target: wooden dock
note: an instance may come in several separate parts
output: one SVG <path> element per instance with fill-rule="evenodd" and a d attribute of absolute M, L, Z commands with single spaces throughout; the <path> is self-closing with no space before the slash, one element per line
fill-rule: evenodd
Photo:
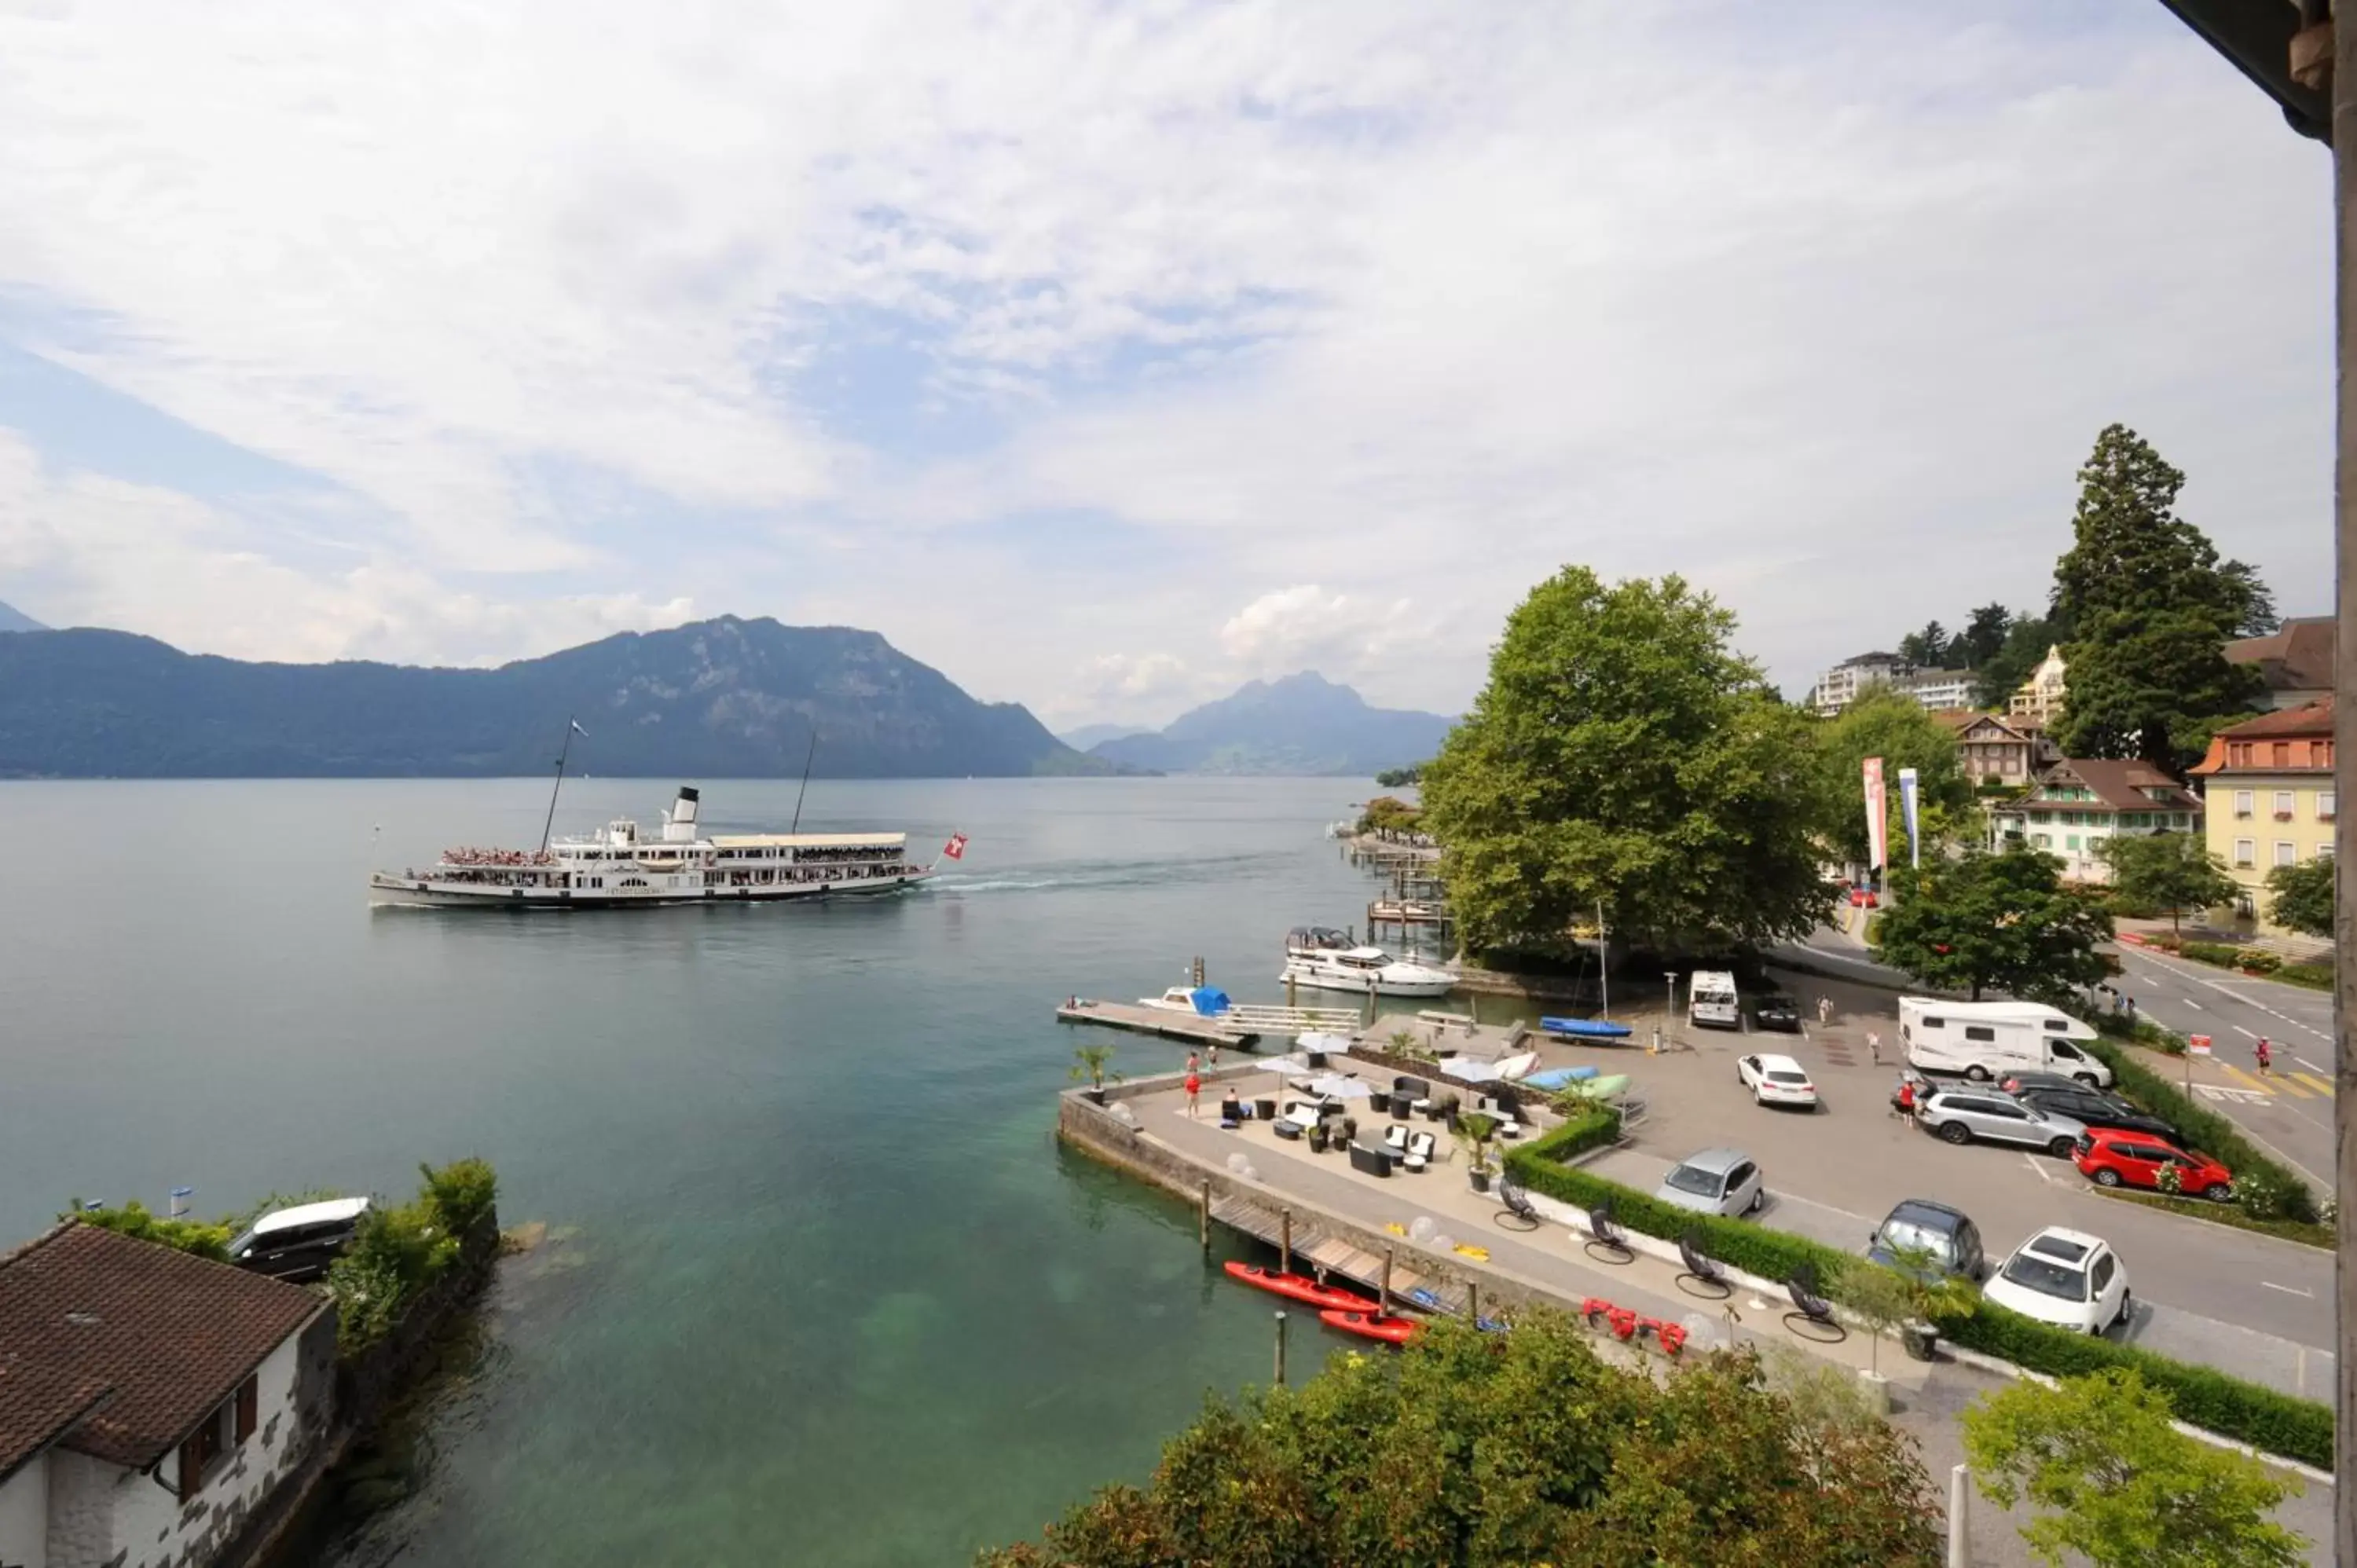
<path fill-rule="evenodd" d="M 1291 1266 L 1294 1272 L 1346 1278 L 1374 1294 L 1384 1289 L 1387 1258 L 1328 1232 L 1311 1218 L 1283 1207 L 1232 1196 L 1214 1199 L 1209 1217 L 1232 1230 L 1248 1234 L 1274 1247 L 1283 1248 L 1288 1223 L 1291 1234 Z M 1389 1290 L 1394 1304 L 1415 1309 L 1462 1315 L 1467 1309 L 1469 1294 L 1462 1283 L 1426 1277 L 1397 1262 L 1395 1255 L 1389 1271 Z"/>
<path fill-rule="evenodd" d="M 1135 1004 L 1082 999 L 1057 1006 L 1056 1015 L 1060 1022 L 1092 1025 L 1191 1043 L 1243 1048 L 1258 1042 L 1259 1031 L 1196 1014 Z"/>

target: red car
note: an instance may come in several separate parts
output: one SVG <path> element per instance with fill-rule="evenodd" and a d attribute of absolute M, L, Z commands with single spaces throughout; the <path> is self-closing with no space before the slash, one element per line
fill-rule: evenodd
<path fill-rule="evenodd" d="M 2073 1161 L 2082 1174 L 2102 1186 L 2159 1189 L 2161 1170 L 2171 1165 L 2177 1169 L 2179 1190 L 2186 1197 L 2207 1197 L 2221 1203 L 2233 1198 L 2231 1172 L 2217 1161 L 2198 1152 L 2189 1153 L 2155 1135 L 2119 1129 L 2092 1129 L 2078 1141 Z"/>
<path fill-rule="evenodd" d="M 1872 888 L 1855 885 L 1849 890 L 1849 901 L 1853 907 L 1870 908 L 1878 908 L 1878 897 Z"/>

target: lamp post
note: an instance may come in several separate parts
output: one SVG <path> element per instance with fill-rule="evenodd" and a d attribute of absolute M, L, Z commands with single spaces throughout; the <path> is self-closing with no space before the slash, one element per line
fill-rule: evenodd
<path fill-rule="evenodd" d="M 1667 987 L 1667 1005 L 1663 1028 L 1669 1028 L 1674 1017 L 1677 973 L 1674 972 L 1665 972 L 1665 980 Z M 1657 1040 L 1661 1032 L 1657 1031 Z"/>

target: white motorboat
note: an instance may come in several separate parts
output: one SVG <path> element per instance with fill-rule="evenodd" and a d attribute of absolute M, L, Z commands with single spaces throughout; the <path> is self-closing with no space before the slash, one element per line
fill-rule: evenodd
<path fill-rule="evenodd" d="M 1278 979 L 1298 985 L 1364 994 L 1371 990 L 1377 995 L 1415 998 L 1445 996 L 1457 986 L 1457 977 L 1451 971 L 1394 957 L 1378 946 L 1295 945 L 1288 941 L 1286 965 Z"/>

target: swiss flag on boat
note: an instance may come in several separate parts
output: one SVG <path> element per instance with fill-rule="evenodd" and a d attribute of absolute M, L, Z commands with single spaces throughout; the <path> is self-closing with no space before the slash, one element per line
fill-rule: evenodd
<path fill-rule="evenodd" d="M 945 857 L 954 861 L 961 860 L 967 843 L 967 836 L 962 833 L 956 833 L 952 836 L 945 845 L 942 853 Z"/>

